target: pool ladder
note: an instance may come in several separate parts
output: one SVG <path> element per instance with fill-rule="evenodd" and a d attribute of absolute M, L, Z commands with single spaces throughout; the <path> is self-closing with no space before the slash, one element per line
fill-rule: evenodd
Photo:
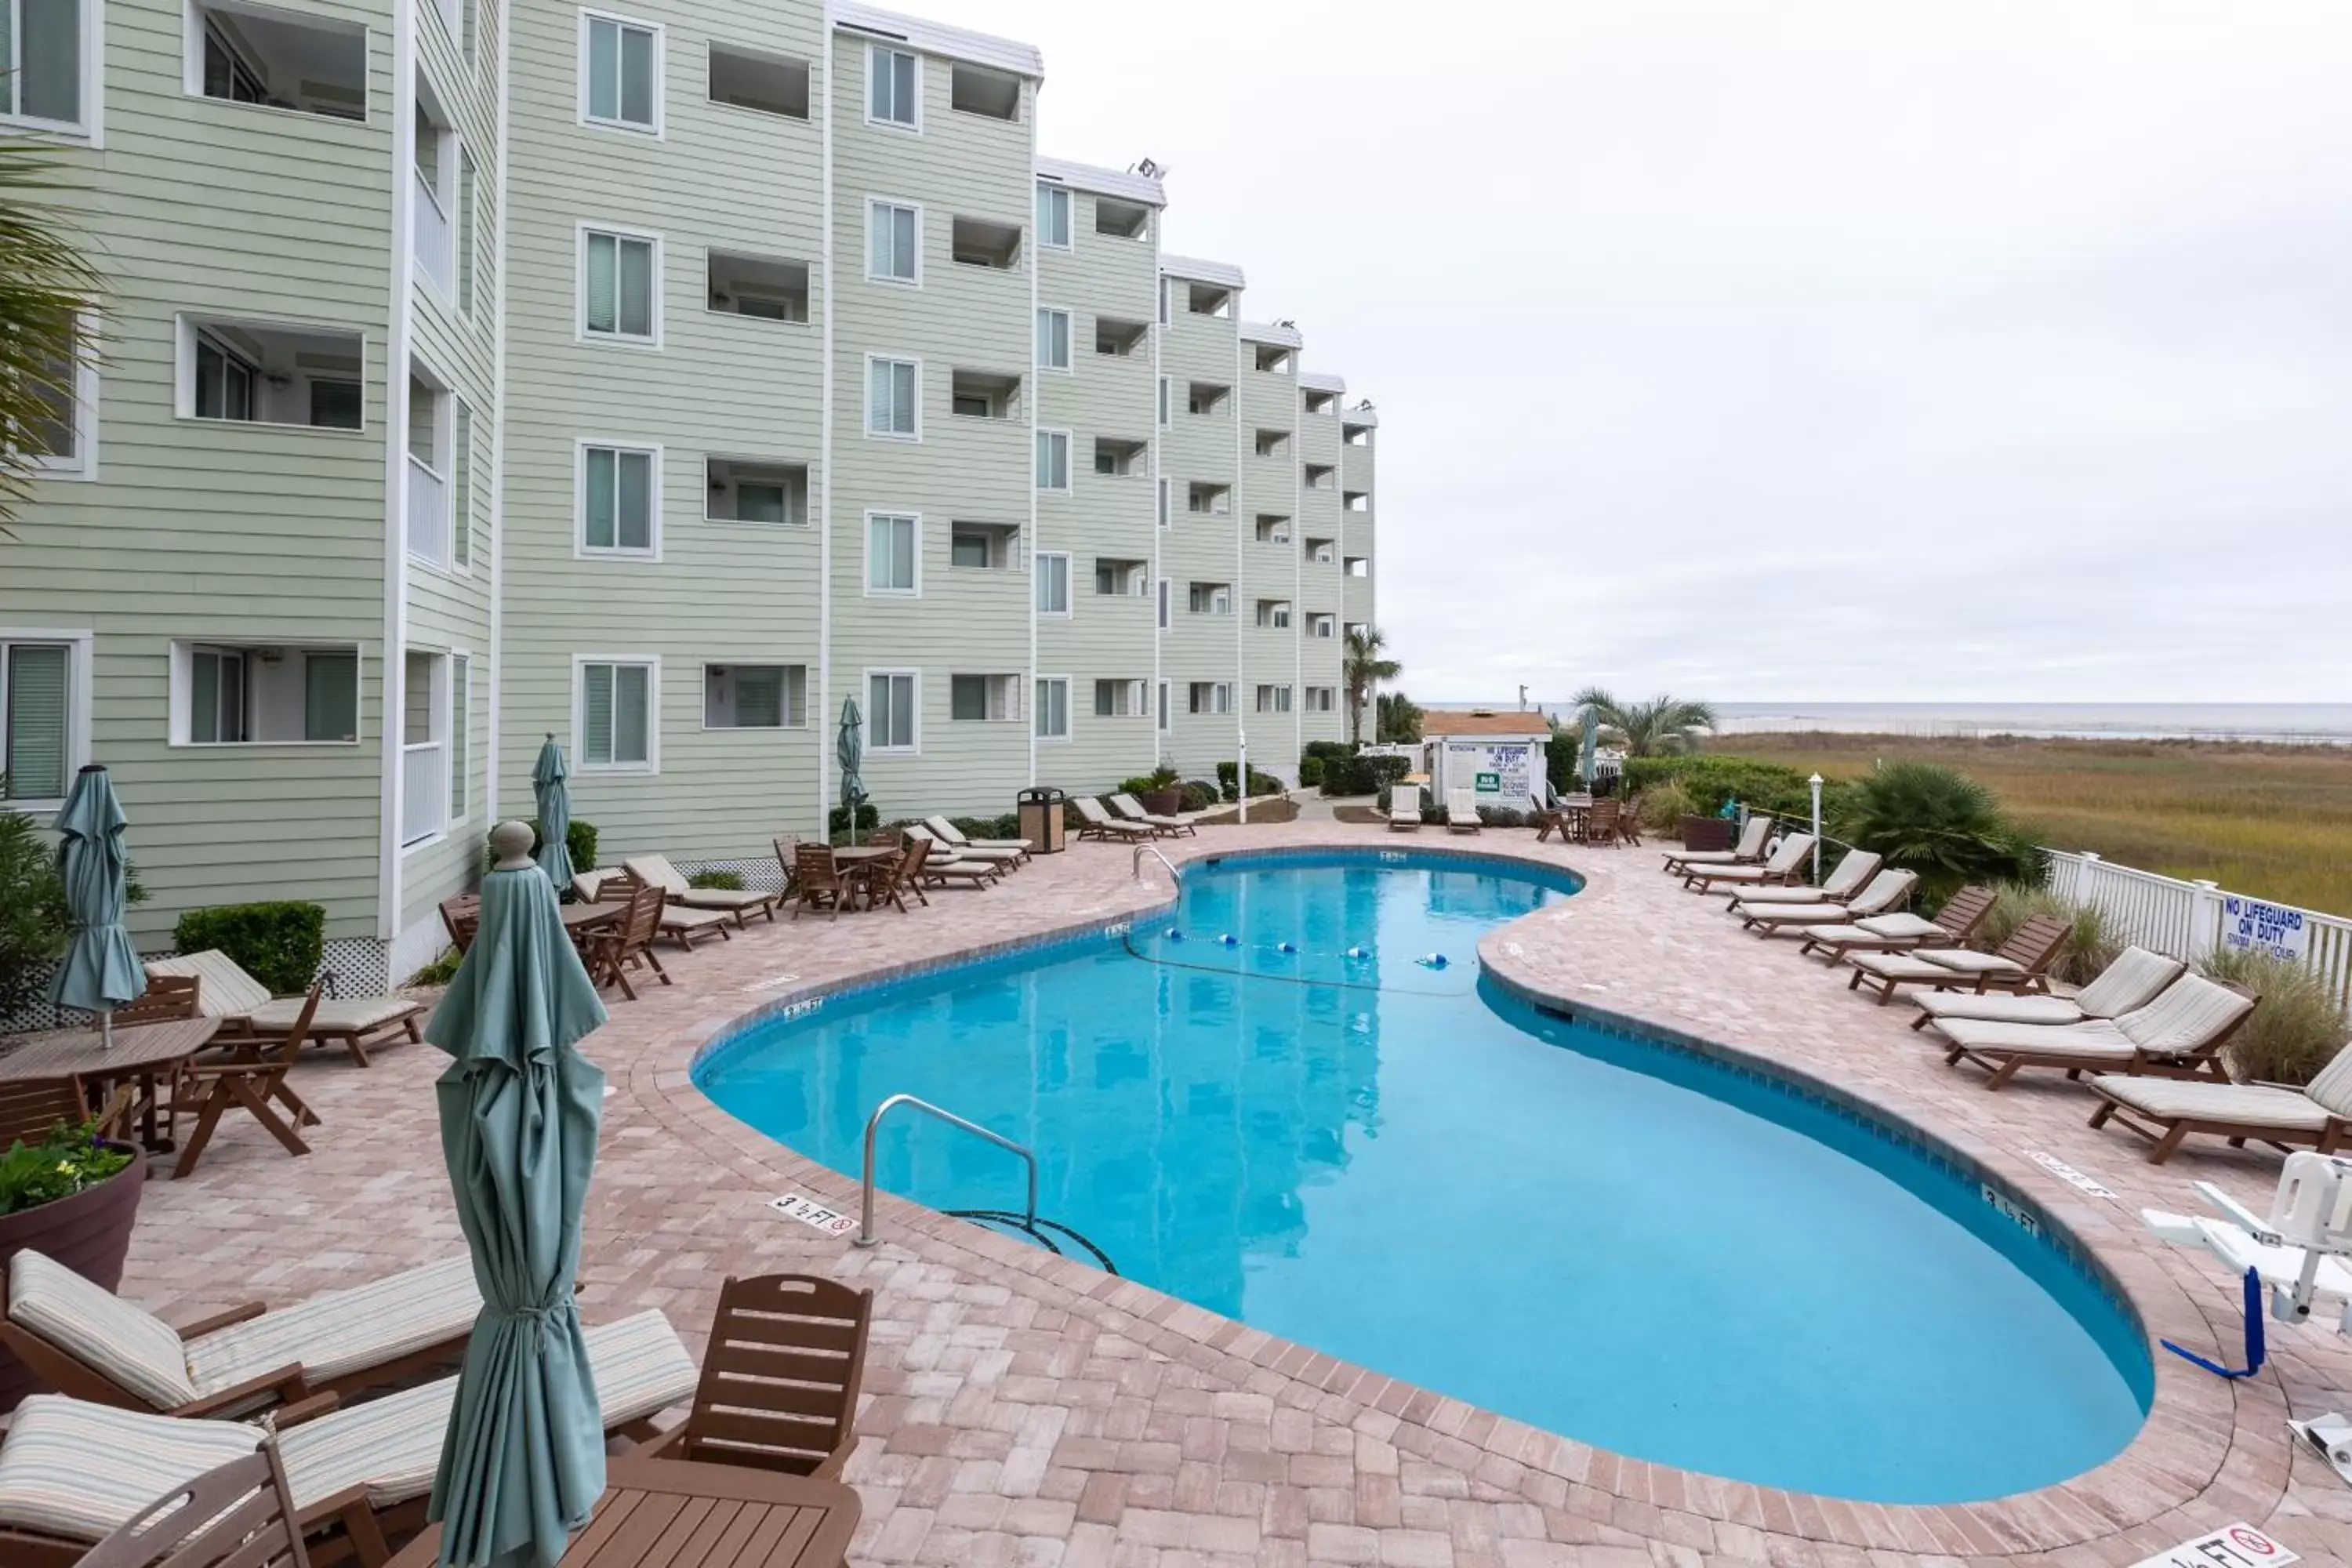
<path fill-rule="evenodd" d="M 876 1173 L 876 1143 L 878 1129 L 888 1113 L 905 1105 L 971 1133 L 1020 1156 L 1025 1163 L 1027 1179 L 1025 1222 L 1029 1233 L 1035 1234 L 1037 1215 L 1037 1163 L 1031 1149 L 912 1095 L 900 1092 L 885 1100 L 869 1117 L 865 1129 L 863 1152 L 861 1220 L 855 1245 L 868 1248 L 879 1243 L 875 1225 Z"/>
<path fill-rule="evenodd" d="M 1172 885 L 1179 879 L 1176 868 L 1164 854 L 1150 843 L 1139 843 L 1135 846 L 1132 859 L 1132 870 L 1133 879 L 1139 883 L 1143 881 L 1141 868 L 1144 857 L 1148 855 L 1160 862 L 1167 870 Z"/>

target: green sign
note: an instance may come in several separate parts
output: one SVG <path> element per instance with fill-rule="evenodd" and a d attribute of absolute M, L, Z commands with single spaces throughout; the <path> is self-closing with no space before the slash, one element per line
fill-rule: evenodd
<path fill-rule="evenodd" d="M 1480 793 L 1500 793 L 1500 773 L 1491 772 L 1482 772 L 1475 774 L 1475 792 Z"/>

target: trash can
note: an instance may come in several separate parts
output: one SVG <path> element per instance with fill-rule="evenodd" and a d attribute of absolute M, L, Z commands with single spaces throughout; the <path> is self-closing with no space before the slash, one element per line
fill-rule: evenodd
<path fill-rule="evenodd" d="M 1059 853 L 1066 848 L 1065 810 L 1066 796 L 1065 790 L 1051 786 L 1038 786 L 1023 789 L 1016 797 L 1020 837 L 1030 841 L 1033 854 Z"/>

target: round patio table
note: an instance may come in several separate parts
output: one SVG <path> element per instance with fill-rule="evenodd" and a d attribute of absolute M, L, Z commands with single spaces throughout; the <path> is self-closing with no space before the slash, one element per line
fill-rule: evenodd
<path fill-rule="evenodd" d="M 136 1079 L 140 1097 L 133 1108 L 140 1120 L 142 1144 L 152 1152 L 169 1152 L 173 1144 L 157 1132 L 157 1079 L 169 1082 L 196 1052 L 206 1045 L 220 1027 L 220 1019 L 202 1017 L 115 1028 L 111 1047 L 105 1045 L 100 1029 L 85 1027 L 28 1035 L 0 1049 L 0 1082 L 70 1081 L 87 1107 L 116 1079 Z"/>
<path fill-rule="evenodd" d="M 872 906 L 872 880 L 877 870 L 894 861 L 902 854 L 901 848 L 894 846 L 836 847 L 832 851 L 837 864 L 866 896 L 866 908 Z"/>

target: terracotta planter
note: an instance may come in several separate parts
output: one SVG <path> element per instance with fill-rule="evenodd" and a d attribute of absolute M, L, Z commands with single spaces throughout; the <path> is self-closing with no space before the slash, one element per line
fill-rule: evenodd
<path fill-rule="evenodd" d="M 1686 814 L 1681 820 L 1680 836 L 1684 847 L 1693 850 L 1723 850 L 1732 848 L 1735 843 L 1734 824 L 1723 818 Z"/>
<path fill-rule="evenodd" d="M 119 1285 L 146 1173 L 146 1157 L 136 1150 L 131 1163 L 108 1180 L 71 1196 L 0 1217 L 0 1279 L 16 1253 L 27 1248 L 38 1251 L 109 1290 Z M 0 1413 L 13 1412 L 26 1395 L 46 1386 L 12 1354 L 0 1348 Z"/>
<path fill-rule="evenodd" d="M 1157 816 L 1175 816 L 1181 811 L 1182 791 L 1180 785 L 1142 793 L 1136 797 L 1147 814 Z"/>

